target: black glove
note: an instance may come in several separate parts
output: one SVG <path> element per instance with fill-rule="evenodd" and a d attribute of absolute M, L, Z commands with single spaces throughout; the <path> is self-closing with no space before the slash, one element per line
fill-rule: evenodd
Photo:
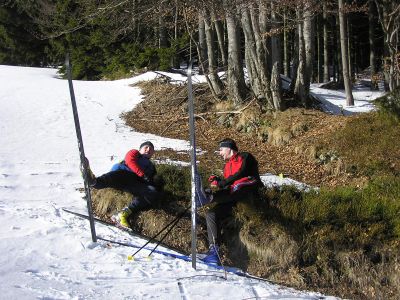
<path fill-rule="evenodd" d="M 150 185 L 152 184 L 152 179 L 151 179 L 145 175 L 142 177 L 143 181 L 147 184 L 151 184 Z"/>

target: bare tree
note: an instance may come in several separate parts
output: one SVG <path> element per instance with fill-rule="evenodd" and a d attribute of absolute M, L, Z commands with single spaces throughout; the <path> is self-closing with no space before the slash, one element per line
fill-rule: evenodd
<path fill-rule="evenodd" d="M 284 20 L 283 45 L 284 51 L 283 62 L 283 74 L 288 77 L 290 77 L 291 76 L 290 71 L 290 54 L 289 56 L 290 50 L 289 42 L 290 38 L 290 32 L 288 26 L 288 20 L 287 22 L 288 15 L 287 11 L 285 11 L 283 16 Z"/>
<path fill-rule="evenodd" d="M 208 63 L 208 74 L 210 82 L 210 87 L 214 96 L 218 98 L 222 93 L 223 89 L 223 85 L 218 75 L 217 70 L 216 52 L 215 45 L 215 37 L 214 39 L 215 34 L 212 28 L 211 17 L 210 13 L 204 7 L 203 14 L 203 18 L 205 26 L 205 31 L 207 51 Z"/>
<path fill-rule="evenodd" d="M 235 104 L 242 104 L 246 98 L 247 92 L 247 88 L 245 83 L 244 76 L 243 65 L 240 50 L 240 43 L 238 23 L 236 13 L 236 8 L 233 0 L 223 0 L 223 4 L 225 13 L 227 27 L 228 49 L 228 59 L 227 82 L 229 96 Z"/>
<path fill-rule="evenodd" d="M 327 5 L 326 0 L 324 0 L 323 3 L 323 55 L 324 59 L 323 70 L 323 80 L 324 82 L 328 82 L 330 80 L 329 75 L 329 65 L 328 44 L 328 20 Z"/>
<path fill-rule="evenodd" d="M 281 80 L 280 76 L 282 68 L 281 60 L 282 60 L 281 56 L 281 52 L 280 48 L 281 42 L 280 34 L 278 34 L 280 25 L 280 19 L 278 16 L 277 7 L 272 0 L 270 6 L 271 10 L 271 14 L 272 30 L 277 32 L 271 36 L 272 65 L 271 81 L 271 85 L 272 97 L 275 110 L 282 110 L 282 93 Z"/>
<path fill-rule="evenodd" d="M 338 0 L 338 12 L 339 18 L 340 36 L 341 54 L 343 73 L 343 78 L 345 87 L 346 99 L 346 106 L 354 106 L 354 101 L 352 93 L 352 87 L 350 79 L 349 70 L 348 54 L 347 39 L 346 21 L 343 3 L 343 0 Z"/>
<path fill-rule="evenodd" d="M 398 51 L 399 43 L 400 13 L 400 4 L 398 1 L 390 0 L 375 0 L 376 7 L 378 12 L 379 20 L 382 26 L 384 32 L 384 36 L 385 44 L 388 48 L 389 55 L 385 62 L 386 67 L 385 72 L 387 79 L 390 91 L 393 91 L 396 87 L 400 85 L 400 72 L 398 63 L 399 49 Z"/>
<path fill-rule="evenodd" d="M 227 52 L 225 44 L 224 27 L 223 21 L 221 19 L 215 12 L 216 8 L 214 2 L 211 8 L 211 14 L 213 22 L 217 36 L 218 42 L 219 51 L 221 56 L 221 62 L 222 66 L 226 67 L 227 65 Z"/>
<path fill-rule="evenodd" d="M 201 74 L 207 72 L 207 64 L 208 66 L 207 57 L 207 48 L 205 30 L 204 16 L 203 11 L 200 11 L 198 15 L 198 49 L 199 61 L 200 61 L 199 65 L 199 69 Z"/>
<path fill-rule="evenodd" d="M 311 34 L 305 35 L 305 18 L 304 16 L 308 14 L 305 11 L 305 6 L 299 4 L 296 11 L 298 23 L 297 27 L 298 35 L 298 64 L 296 81 L 294 89 L 294 96 L 296 100 L 306 107 L 308 106 L 309 97 L 310 73 L 307 68 L 307 64 L 306 45 L 305 37 L 306 35 L 309 39 Z"/>
<path fill-rule="evenodd" d="M 374 0 L 369 0 L 368 18 L 369 20 L 369 48 L 370 46 L 369 53 L 370 53 L 369 57 L 370 65 L 371 85 L 371 89 L 376 89 L 377 85 L 376 84 L 376 72 L 377 72 L 376 68 L 375 47 L 375 28 L 376 24 L 375 20 L 375 16 L 374 14 L 376 10 Z"/>

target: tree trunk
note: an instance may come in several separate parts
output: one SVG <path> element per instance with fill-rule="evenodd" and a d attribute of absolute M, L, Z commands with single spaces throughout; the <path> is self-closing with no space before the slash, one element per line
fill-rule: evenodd
<path fill-rule="evenodd" d="M 288 77 L 291 77 L 290 71 L 290 67 L 289 46 L 289 30 L 287 27 L 287 14 L 285 11 L 284 16 L 284 31 L 283 35 L 284 53 L 283 66 L 284 70 L 283 74 Z"/>
<path fill-rule="evenodd" d="M 299 29 L 298 25 L 295 31 L 294 29 L 293 49 L 292 54 L 293 52 L 292 59 L 292 65 L 291 80 L 292 78 L 289 89 L 294 95 L 295 93 L 295 88 L 297 80 L 298 69 L 299 65 L 299 59 L 300 55 L 299 48 L 299 40 L 300 42 L 299 35 Z"/>
<path fill-rule="evenodd" d="M 340 42 L 336 42 L 336 52 L 337 70 L 337 80 L 338 86 L 344 86 L 343 75 L 342 56 L 341 46 L 340 39 L 340 33 L 339 18 L 339 14 L 336 15 L 335 24 L 335 29 L 336 27 L 335 34 L 335 41 L 339 41 Z"/>
<path fill-rule="evenodd" d="M 198 35 L 199 65 L 199 70 L 200 74 L 205 73 L 206 73 L 208 68 L 208 64 L 206 59 L 207 55 L 207 49 L 205 33 L 205 28 L 204 19 L 201 13 L 199 13 L 198 18 Z"/>
<path fill-rule="evenodd" d="M 265 3 L 260 3 L 259 8 L 260 11 L 259 16 L 260 32 L 265 34 L 262 35 L 262 40 L 264 47 L 266 55 L 266 66 L 268 74 L 271 74 L 272 68 L 272 57 L 271 52 L 272 54 L 271 43 L 271 39 L 268 34 L 267 36 L 265 33 L 269 32 L 270 28 L 268 25 L 269 18 L 268 14 L 269 10 L 267 8 Z"/>
<path fill-rule="evenodd" d="M 217 36 L 219 49 L 221 56 L 221 60 L 222 66 L 226 67 L 227 65 L 227 53 L 225 45 L 224 30 L 224 26 L 222 21 L 217 19 L 213 8 L 212 11 L 212 18 L 214 23 L 215 29 Z"/>
<path fill-rule="evenodd" d="M 324 58 L 323 71 L 323 82 L 327 82 L 330 81 L 329 70 L 329 65 L 328 44 L 328 27 L 327 10 L 326 1 L 324 0 L 323 5 L 323 54 Z"/>
<path fill-rule="evenodd" d="M 351 24 L 349 21 L 350 17 L 348 14 L 345 17 L 345 23 L 347 42 L 347 55 L 348 67 L 348 71 L 350 80 L 351 82 L 354 77 L 353 60 L 352 43 Z M 347 0 L 342 0 L 345 1 Z"/>
<path fill-rule="evenodd" d="M 298 7 L 297 13 L 298 25 L 298 62 L 297 75 L 294 90 L 294 98 L 299 102 L 305 107 L 307 106 L 308 97 L 308 93 L 306 89 L 305 79 L 306 75 L 306 61 L 305 44 L 303 30 L 304 32 L 304 22 L 302 21 L 303 17 L 303 12 L 301 7 Z"/>
<path fill-rule="evenodd" d="M 252 90 L 257 99 L 261 100 L 265 98 L 262 86 L 261 80 L 261 75 L 258 69 L 257 65 L 258 65 L 256 49 L 256 44 L 252 27 L 249 13 L 247 7 L 241 9 L 241 22 L 245 38 L 245 57 L 247 72 L 249 78 L 251 90 Z"/>
<path fill-rule="evenodd" d="M 314 18 L 312 12 L 313 0 L 307 0 L 304 11 L 304 31 L 303 31 L 305 47 L 306 61 L 305 78 L 305 83 L 308 95 L 309 86 L 313 77 L 313 65 L 315 58 L 314 47 L 315 49 L 315 41 Z"/>
<path fill-rule="evenodd" d="M 354 106 L 354 101 L 352 93 L 352 88 L 348 69 L 349 67 L 347 48 L 347 39 L 346 20 L 345 15 L 343 9 L 343 0 L 338 0 L 338 4 L 339 4 L 338 8 L 339 20 L 340 35 L 341 53 L 342 60 L 343 76 L 344 83 L 345 87 L 346 97 L 346 106 Z"/>
<path fill-rule="evenodd" d="M 371 86 L 371 90 L 376 90 L 378 86 L 377 85 L 376 71 L 375 44 L 375 30 L 376 22 L 374 13 L 376 12 L 375 9 L 375 5 L 373 0 L 369 0 L 369 8 L 368 12 L 369 26 L 369 43 L 370 53 L 369 58 L 370 66 Z"/>
<path fill-rule="evenodd" d="M 160 4 L 159 8 L 160 12 L 158 20 L 159 26 L 158 30 L 159 32 L 159 48 L 164 48 L 168 47 L 168 43 L 167 32 L 165 25 L 164 18 L 163 14 L 161 12 L 163 8 L 161 4 Z"/>
<path fill-rule="evenodd" d="M 239 32 L 236 19 L 234 8 L 230 0 L 223 0 L 224 8 L 226 15 L 227 30 L 228 44 L 228 60 L 227 81 L 229 96 L 236 105 L 242 104 L 246 97 L 247 93 L 247 89 L 244 78 L 243 66 L 240 51 Z"/>
<path fill-rule="evenodd" d="M 282 67 L 281 66 L 281 57 L 280 48 L 281 40 L 280 35 L 274 34 L 271 38 L 272 63 L 273 65 L 271 77 L 271 88 L 273 101 L 275 110 L 281 110 L 282 104 L 281 106 L 282 101 L 281 80 L 280 76 Z M 278 27 L 279 23 L 279 19 L 277 15 L 275 10 L 276 10 L 273 2 L 271 2 L 271 17 L 272 25 L 273 29 Z"/>
<path fill-rule="evenodd" d="M 205 30 L 206 41 L 208 58 L 208 76 L 211 84 L 211 88 L 215 97 L 219 97 L 222 94 L 223 86 L 222 82 L 219 77 L 217 73 L 217 67 L 216 54 L 214 34 L 211 24 L 211 19 L 210 15 L 206 12 L 203 17 L 204 18 Z"/>
<path fill-rule="evenodd" d="M 317 77 L 317 82 L 319 83 L 323 81 L 323 43 L 322 38 L 323 40 L 323 34 L 320 33 L 324 31 L 321 31 L 322 23 L 322 22 L 321 18 L 317 17 L 317 21 L 316 24 L 317 28 L 316 32 L 317 50 L 317 74 L 316 79 Z"/>
<path fill-rule="evenodd" d="M 384 39 L 385 45 L 388 49 L 388 56 L 386 69 L 389 69 L 385 73 L 387 80 L 388 86 L 390 91 L 393 91 L 399 85 L 400 77 L 400 68 L 398 65 L 398 58 L 397 58 L 399 42 L 400 22 L 400 5 L 397 1 L 383 0 L 375 0 L 376 6 L 378 12 L 379 20 L 382 26 L 384 33 Z"/>
<path fill-rule="evenodd" d="M 178 0 L 175 0 L 174 17 L 174 39 L 177 40 L 178 36 L 178 17 L 179 13 Z"/>

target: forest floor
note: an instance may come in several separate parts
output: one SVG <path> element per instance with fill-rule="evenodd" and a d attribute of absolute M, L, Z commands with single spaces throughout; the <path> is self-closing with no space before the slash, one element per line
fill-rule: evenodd
<path fill-rule="evenodd" d="M 233 110 L 226 109 L 205 92 L 205 87 L 199 86 L 195 88 L 196 146 L 204 152 L 196 157 L 200 163 L 200 169 L 209 172 L 215 172 L 222 169 L 224 163 L 218 154 L 218 142 L 227 137 L 233 138 L 237 142 L 240 151 L 247 151 L 252 153 L 257 159 L 259 163 L 260 173 L 280 174 L 313 186 L 334 186 L 353 183 L 358 185 L 361 179 L 331 164 L 327 164 L 319 158 L 321 152 L 328 153 L 335 142 L 332 138 L 332 134 L 347 123 L 350 117 L 333 115 L 314 109 L 293 108 L 274 114 L 259 114 L 255 117 L 253 112 L 260 110 L 255 101 L 239 109 Z M 143 93 L 145 101 L 141 102 L 132 112 L 126 113 L 124 117 L 128 125 L 141 132 L 146 132 L 167 137 L 189 140 L 189 130 L 186 99 L 187 95 L 186 86 L 178 86 L 155 81 L 148 83 L 139 83 Z M 190 158 L 188 153 L 177 153 L 169 149 L 167 145 L 156 145 L 164 149 L 156 152 L 155 159 L 174 159 L 189 162 Z M 242 122 L 243 118 L 255 126 L 246 126 L 245 133 L 237 130 L 236 124 Z M 263 134 L 260 124 L 266 124 L 269 129 L 269 134 Z"/>

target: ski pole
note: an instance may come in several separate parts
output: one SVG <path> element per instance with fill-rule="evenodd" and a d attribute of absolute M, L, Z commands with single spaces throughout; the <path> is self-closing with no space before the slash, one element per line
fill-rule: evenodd
<path fill-rule="evenodd" d="M 156 245 L 149 254 L 148 256 L 149 258 L 152 254 L 157 248 L 164 240 L 171 231 L 178 223 L 183 216 L 182 214 L 180 217 L 175 219 L 175 222 L 172 223 L 170 227 L 167 231 L 163 236 L 160 241 L 158 241 Z"/>
<path fill-rule="evenodd" d="M 157 234 L 152 237 L 141 247 L 133 254 L 129 257 L 133 257 L 146 246 L 150 243 L 164 231 L 170 226 L 174 223 L 180 220 L 184 215 L 190 207 L 189 205 L 181 214 L 180 214 L 173 220 L 161 229 Z"/>

